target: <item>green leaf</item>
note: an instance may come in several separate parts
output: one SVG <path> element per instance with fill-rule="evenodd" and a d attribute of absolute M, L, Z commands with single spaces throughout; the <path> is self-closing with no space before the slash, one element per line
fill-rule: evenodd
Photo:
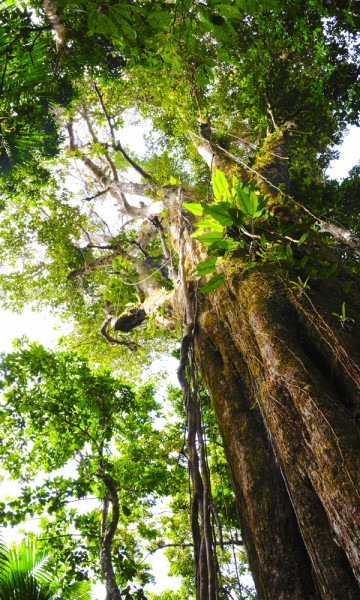
<path fill-rule="evenodd" d="M 202 216 L 203 212 L 203 204 L 197 203 L 189 203 L 185 202 L 181 204 L 190 212 L 196 216 Z"/>
<path fill-rule="evenodd" d="M 203 208 L 205 213 L 211 215 L 213 218 L 224 226 L 231 226 L 233 223 L 233 221 L 229 214 L 229 209 L 231 205 L 227 202 L 219 202 L 215 204 L 210 204 L 202 203 Z"/>
<path fill-rule="evenodd" d="M 205 234 L 200 235 L 192 234 L 191 238 L 192 237 L 197 240 L 206 244 L 211 244 L 217 241 L 219 241 L 223 239 L 223 234 L 220 232 L 210 232 Z"/>
<path fill-rule="evenodd" d="M 200 233 L 206 229 L 209 229 L 214 232 L 218 232 L 222 234 L 223 236 L 223 226 L 217 221 L 211 217 L 209 217 L 196 223 L 196 232 L 190 237 L 194 237 L 195 234 L 199 234 Z"/>
<path fill-rule="evenodd" d="M 225 198 L 230 198 L 229 186 L 228 182 L 223 172 L 217 169 L 215 174 L 212 178 L 213 189 L 215 198 L 221 200 Z"/>
<path fill-rule="evenodd" d="M 123 514 L 126 516 L 130 516 L 131 514 L 131 510 L 127 505 L 123 504 L 122 507 Z"/>
<path fill-rule="evenodd" d="M 301 267 L 305 267 L 309 259 L 309 255 L 304 255 L 301 260 Z"/>
<path fill-rule="evenodd" d="M 247 262 L 249 263 L 244 264 L 243 268 L 246 269 L 251 269 L 257 266 L 259 264 L 253 261 L 251 262 Z"/>
<path fill-rule="evenodd" d="M 342 304 L 342 318 L 345 319 L 346 317 L 346 304 L 344 301 Z"/>
<path fill-rule="evenodd" d="M 268 198 L 261 194 L 257 193 L 250 187 L 237 182 L 234 177 L 232 193 L 234 198 L 243 214 L 252 218 L 261 216 L 268 202 Z"/>
<path fill-rule="evenodd" d="M 216 267 L 217 257 L 212 257 L 212 258 L 197 264 L 195 269 L 196 275 L 197 277 L 201 277 L 216 271 Z"/>
<path fill-rule="evenodd" d="M 234 251 L 235 250 L 239 247 L 240 243 L 234 240 L 227 238 L 216 242 L 212 243 L 210 247 L 209 248 L 209 253 L 211 253 L 215 252 L 219 250 L 224 250 L 228 252 Z"/>
<path fill-rule="evenodd" d="M 220 287 L 225 283 L 225 279 L 223 275 L 219 274 L 218 274 L 213 277 L 204 285 L 200 287 L 199 291 L 202 293 L 207 293 Z"/>
<path fill-rule="evenodd" d="M 297 243 L 298 245 L 299 246 L 303 244 L 306 240 L 309 234 L 308 232 L 305 232 L 300 238 Z"/>
<path fill-rule="evenodd" d="M 242 17 L 238 8 L 232 5 L 224 4 L 218 4 L 217 3 L 216 8 L 220 15 L 227 19 L 239 19 Z"/>
<path fill-rule="evenodd" d="M 254 191 L 250 190 L 249 193 L 246 193 L 245 190 L 240 190 L 239 199 L 239 204 L 240 208 L 244 213 L 244 214 L 248 216 L 253 217 L 257 211 L 258 205 L 258 198 Z"/>
<path fill-rule="evenodd" d="M 257 196 L 257 200 L 258 204 L 256 212 L 253 216 L 257 218 L 258 217 L 260 217 L 263 213 L 268 203 L 268 198 L 261 194 Z"/>
<path fill-rule="evenodd" d="M 293 262 L 293 252 L 291 247 L 290 244 L 286 244 L 285 251 L 286 258 L 289 262 Z"/>
<path fill-rule="evenodd" d="M 237 208 L 229 208 L 229 214 L 232 219 L 233 224 L 238 227 L 241 227 L 244 223 L 244 215 L 242 211 Z"/>

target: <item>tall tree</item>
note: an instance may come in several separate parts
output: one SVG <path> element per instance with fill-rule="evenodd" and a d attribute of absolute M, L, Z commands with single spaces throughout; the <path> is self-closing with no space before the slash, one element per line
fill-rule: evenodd
<path fill-rule="evenodd" d="M 209 532 L 211 497 L 205 462 L 202 458 L 203 443 L 195 362 L 208 387 L 223 440 L 236 495 L 241 526 L 259 598 L 355 598 L 359 589 L 359 434 L 357 425 L 359 378 L 359 295 L 358 266 L 359 244 L 354 232 L 317 214 L 334 212 L 334 204 L 324 205 L 326 184 L 321 172 L 329 160 L 331 144 L 339 140 L 345 123 L 358 123 L 357 75 L 358 41 L 355 35 L 360 16 L 352 2 L 329 7 L 324 3 L 262 3 L 261 7 L 241 2 L 125 5 L 111 2 L 87 8 L 66 3 L 45 3 L 42 15 L 53 27 L 67 30 L 69 65 L 63 48 L 58 50 L 60 70 L 70 68 L 74 57 L 70 40 L 78 40 L 80 24 L 86 39 L 98 34 L 112 41 L 114 56 L 125 58 L 119 81 L 100 79 L 95 69 L 78 84 L 76 101 L 67 109 L 59 111 L 57 118 L 68 139 L 68 156 L 82 164 L 92 188 L 86 199 L 107 195 L 115 200 L 124 220 L 121 243 L 86 243 L 92 255 L 82 254 L 81 264 L 64 275 L 89 305 L 99 271 L 109 274 L 108 284 L 136 277 L 141 298 L 131 309 L 108 292 L 103 277 L 96 304 L 97 325 L 109 343 L 129 343 L 128 337 L 115 338 L 109 327 L 128 336 L 152 314 L 166 327 L 182 322 L 184 329 L 179 375 L 188 414 L 188 445 L 194 497 L 192 517 L 198 598 L 218 598 L 220 589 L 214 576 L 213 541 Z M 133 107 L 151 121 L 159 137 L 148 160 L 139 161 L 122 145 L 119 130 L 121 109 Z M 142 182 L 128 180 L 124 165 L 134 168 Z M 99 319 L 102 301 L 107 319 Z M 213 195 L 209 188 L 212 174 L 214 178 Z"/>

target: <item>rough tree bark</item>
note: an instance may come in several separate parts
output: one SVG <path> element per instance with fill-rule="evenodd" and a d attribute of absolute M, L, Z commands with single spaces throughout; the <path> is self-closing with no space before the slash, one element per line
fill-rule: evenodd
<path fill-rule="evenodd" d="M 245 277 L 238 273 L 229 279 L 225 288 L 203 298 L 199 304 L 196 352 L 203 374 L 211 394 L 225 446 L 236 494 L 243 535 L 248 549 L 250 563 L 260 599 L 354 598 L 358 595 L 360 538 L 359 531 L 360 510 L 359 493 L 360 441 L 355 419 L 357 398 L 351 391 L 354 387 L 353 373 L 347 373 L 336 354 L 337 348 L 343 348 L 345 360 L 346 345 L 340 346 L 343 335 L 335 333 L 323 322 L 317 323 L 325 328 L 322 336 L 314 324 L 304 319 L 303 302 L 287 293 L 280 276 L 258 272 Z"/>
<path fill-rule="evenodd" d="M 346 302 L 351 320 L 343 323 L 331 315 L 338 311 L 344 299 L 341 283 L 351 276 L 341 271 L 336 279 L 314 280 L 309 290 L 294 289 L 287 269 L 269 263 L 247 272 L 235 259 L 227 265 L 226 285 L 206 295 L 194 295 L 196 319 L 194 338 L 197 361 L 210 394 L 224 443 L 235 491 L 242 532 L 258 594 L 260 600 L 354 599 L 360 595 L 360 438 L 357 423 L 359 400 L 360 371 L 356 363 L 360 354 L 360 286 L 354 281 Z M 181 243 L 187 263 L 188 285 L 192 286 L 190 273 L 201 258 L 198 247 L 190 237 L 191 230 L 183 232 L 182 242 L 175 238 L 180 228 L 175 211 L 169 227 L 174 247 Z M 185 298 L 180 287 L 174 295 L 179 316 L 184 313 Z"/>

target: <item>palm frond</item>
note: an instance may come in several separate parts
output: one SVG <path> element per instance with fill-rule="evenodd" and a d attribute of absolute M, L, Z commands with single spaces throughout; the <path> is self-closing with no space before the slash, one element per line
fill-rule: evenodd
<path fill-rule="evenodd" d="M 79 581 L 73 583 L 68 586 L 68 590 L 70 593 L 70 597 L 74 600 L 89 600 L 92 598 L 91 593 L 91 583 L 88 581 Z"/>
<path fill-rule="evenodd" d="M 53 574 L 46 569 L 46 565 L 49 563 L 50 557 L 49 553 L 43 550 L 38 549 L 34 540 L 24 539 L 21 543 L 14 547 L 9 552 L 9 556 L 10 564 L 13 564 L 19 570 L 30 574 L 40 583 L 50 583 L 53 579 Z"/>
<path fill-rule="evenodd" d="M 25 540 L 18 545 L 9 549 L 0 538 L 0 600 L 52 600 L 54 596 L 53 578 L 51 573 L 45 571 L 45 566 L 49 558 L 45 551 L 39 551 L 33 541 Z"/>
<path fill-rule="evenodd" d="M 8 549 L 6 545 L 3 541 L 0 532 L 0 579 L 2 578 L 4 574 L 8 571 L 9 560 L 8 553 Z"/>

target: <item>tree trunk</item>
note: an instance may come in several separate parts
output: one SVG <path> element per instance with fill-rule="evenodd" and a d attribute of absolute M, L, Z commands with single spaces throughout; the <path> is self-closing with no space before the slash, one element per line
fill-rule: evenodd
<path fill-rule="evenodd" d="M 304 293 L 298 296 L 286 286 L 280 276 L 260 271 L 245 275 L 237 274 L 228 279 L 226 286 L 202 298 L 198 308 L 196 351 L 201 370 L 210 392 L 223 438 L 235 489 L 241 525 L 258 594 L 260 599 L 353 599 L 359 595 L 360 567 L 360 509 L 359 486 L 360 464 L 360 436 L 355 420 L 358 399 L 355 394 L 357 372 L 347 349 L 360 339 L 359 332 L 336 332 L 326 323 L 320 308 L 315 308 L 314 300 Z M 314 323 L 307 314 L 313 310 Z M 322 298 L 319 290 L 317 300 Z"/>
<path fill-rule="evenodd" d="M 99 479 L 103 482 L 109 492 L 103 502 L 103 508 L 101 528 L 100 566 L 103 579 L 106 591 L 106 600 L 122 600 L 122 595 L 116 581 L 115 573 L 112 560 L 112 541 L 116 531 L 119 519 L 119 504 L 118 495 L 115 483 L 111 476 L 107 475 L 101 466 L 98 472 Z M 108 513 L 111 502 L 111 514 L 110 519 Z"/>
<path fill-rule="evenodd" d="M 234 487 L 243 538 L 246 546 L 259 600 L 309 600 L 317 598 L 337 600 L 352 600 L 360 595 L 360 437 L 356 421 L 359 404 L 359 370 L 355 364 L 360 348 L 360 297 L 355 284 L 345 300 L 350 319 L 346 322 L 330 315 L 340 308 L 345 296 L 338 280 L 315 280 L 310 289 L 298 290 L 288 281 L 295 278 L 274 263 L 268 263 L 248 272 L 233 260 L 224 286 L 208 294 L 199 294 L 196 303 L 195 352 L 199 367 L 211 396 L 218 423 L 223 439 Z M 198 246 L 185 230 L 182 241 L 187 274 L 200 259 Z M 175 293 L 176 311 L 184 315 L 185 294 L 178 288 Z M 170 234 L 175 237 L 178 226 L 174 221 L 170 226 Z M 180 241 L 173 240 L 175 248 Z"/>

